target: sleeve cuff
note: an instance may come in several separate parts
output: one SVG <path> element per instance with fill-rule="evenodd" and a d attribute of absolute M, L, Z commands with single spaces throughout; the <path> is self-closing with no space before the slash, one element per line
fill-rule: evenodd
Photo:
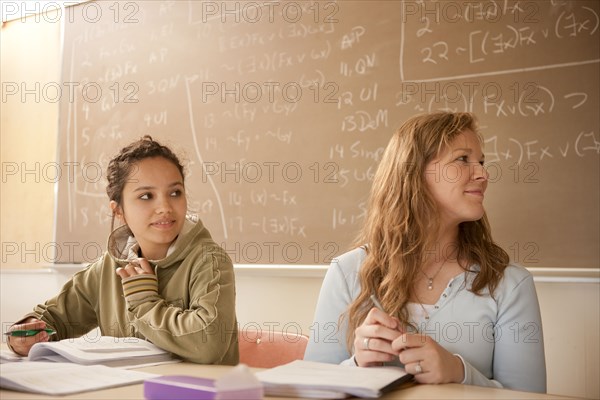
<path fill-rule="evenodd" d="M 463 368 L 463 380 L 459 383 L 462 384 L 466 384 L 467 380 L 468 382 L 467 375 L 467 370 L 466 363 L 462 356 L 458 354 L 455 353 L 454 356 L 458 357 L 461 361 Z"/>
<path fill-rule="evenodd" d="M 135 275 L 122 280 L 123 292 L 126 300 L 129 305 L 146 300 L 149 297 L 154 297 L 158 295 L 158 281 L 156 275 L 146 274 Z"/>
<path fill-rule="evenodd" d="M 473 366 L 466 361 L 462 356 L 458 354 L 453 354 L 460 358 L 463 364 L 464 378 L 461 384 L 472 385 L 476 386 L 489 387 L 503 388 L 503 385 L 499 382 L 493 379 L 489 378 L 485 376 Z"/>
<path fill-rule="evenodd" d="M 344 360 L 339 364 L 342 365 L 347 366 L 351 366 L 355 367 L 358 366 L 358 365 L 355 359 L 354 355 L 348 359 Z"/>

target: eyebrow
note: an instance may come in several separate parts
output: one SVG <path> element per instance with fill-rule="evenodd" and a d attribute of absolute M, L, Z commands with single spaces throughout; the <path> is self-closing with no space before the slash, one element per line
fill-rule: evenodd
<path fill-rule="evenodd" d="M 134 192 L 141 191 L 146 191 L 156 189 L 156 187 L 152 186 L 142 186 L 135 189 L 134 188 Z M 170 188 L 178 186 L 184 186 L 182 182 L 177 181 L 177 182 L 172 183 L 169 185 L 169 189 Z"/>
<path fill-rule="evenodd" d="M 451 150 L 453 154 L 456 152 L 465 152 L 469 154 L 473 153 L 473 149 L 469 148 L 456 148 Z M 485 159 L 485 155 L 482 151 L 482 154 L 481 159 Z"/>

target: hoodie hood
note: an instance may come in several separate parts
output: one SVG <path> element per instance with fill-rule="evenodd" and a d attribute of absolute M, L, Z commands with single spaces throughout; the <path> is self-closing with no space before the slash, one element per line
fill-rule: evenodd
<path fill-rule="evenodd" d="M 198 240 L 204 242 L 214 243 L 208 231 L 199 220 L 195 222 L 187 218 L 180 233 L 174 242 L 170 245 L 165 258 L 158 260 L 147 260 L 156 268 L 169 266 L 185 258 L 191 249 L 189 245 L 193 240 Z M 140 246 L 128 227 L 124 225 L 117 228 L 110 234 L 107 245 L 108 253 L 113 260 L 120 265 L 125 265 L 139 257 Z"/>

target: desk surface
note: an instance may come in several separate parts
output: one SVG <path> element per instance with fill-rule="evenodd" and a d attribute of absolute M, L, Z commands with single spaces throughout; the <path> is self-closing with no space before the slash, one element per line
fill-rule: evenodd
<path fill-rule="evenodd" d="M 567 399 L 567 397 L 489 388 L 485 388 L 466 385 L 452 384 L 445 385 L 416 385 L 400 389 L 386 394 L 380 399 L 413 399 L 417 398 L 438 399 Z M 144 399 L 142 384 L 126 386 L 59 397 L 16 392 L 5 390 L 0 390 L 0 399 L 4 400 L 15 399 L 97 399 Z M 218 378 L 233 367 L 226 366 L 211 366 L 188 363 L 180 363 L 176 364 L 168 364 L 137 369 L 142 371 L 164 375 L 190 375 L 209 378 Z"/>

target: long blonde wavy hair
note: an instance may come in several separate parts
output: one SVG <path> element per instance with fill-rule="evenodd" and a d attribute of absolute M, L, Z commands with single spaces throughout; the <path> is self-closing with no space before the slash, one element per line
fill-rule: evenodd
<path fill-rule="evenodd" d="M 425 181 L 425 168 L 457 135 L 466 130 L 473 130 L 482 142 L 475 117 L 469 113 L 438 112 L 413 117 L 405 122 L 392 137 L 384 153 L 374 178 L 370 195 L 368 211 L 364 225 L 353 246 L 366 248 L 367 255 L 359 273 L 361 291 L 341 319 L 348 318 L 348 330 L 347 345 L 351 349 L 355 330 L 363 321 L 372 306 L 369 298 L 372 293 L 376 294 L 386 311 L 395 316 L 406 326 L 411 326 L 406 305 L 413 296 L 413 286 L 427 257 L 436 246 L 436 236 L 439 226 L 439 211 Z M 464 270 L 477 263 L 481 268 L 474 280 L 471 291 L 479 296 L 486 287 L 492 295 L 497 286 L 509 261 L 508 254 L 493 242 L 486 214 L 477 221 L 464 222 L 459 225 L 457 258 Z"/>

